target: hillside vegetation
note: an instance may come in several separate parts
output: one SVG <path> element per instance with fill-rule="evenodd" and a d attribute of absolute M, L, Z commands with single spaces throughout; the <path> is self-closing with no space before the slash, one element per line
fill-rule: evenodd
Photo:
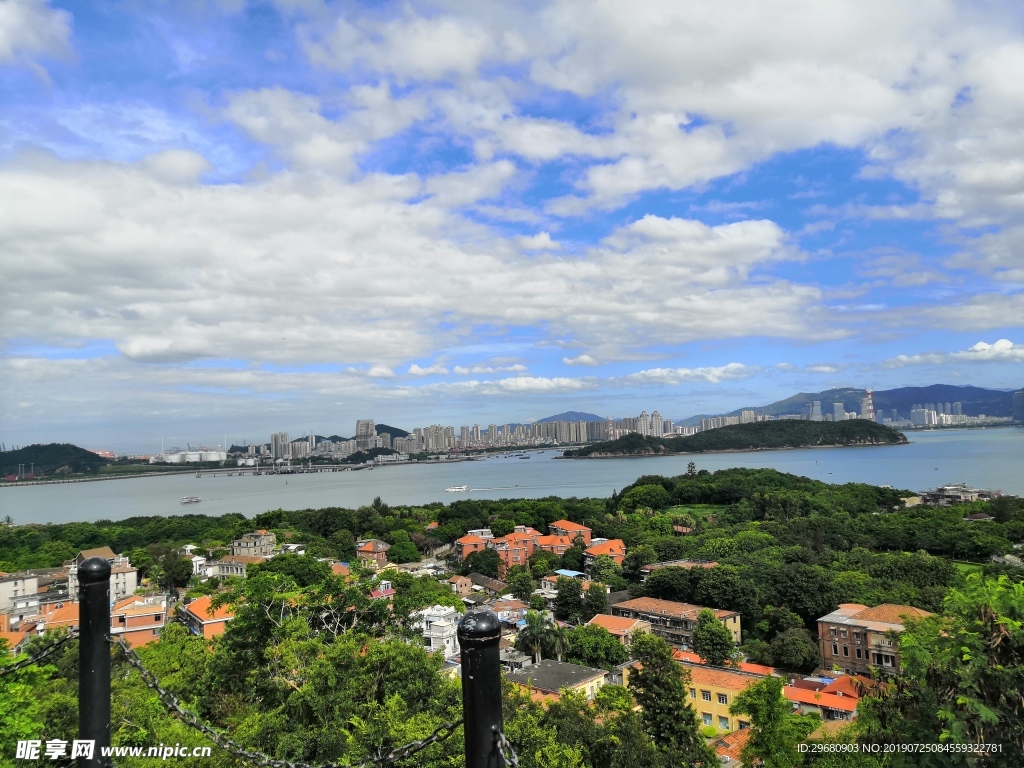
<path fill-rule="evenodd" d="M 719 451 L 764 450 L 787 448 L 899 444 L 907 442 L 906 436 L 894 429 L 866 420 L 858 419 L 840 422 L 776 421 L 727 426 L 681 438 L 663 438 L 630 434 L 613 441 L 598 443 L 580 449 L 566 451 L 564 455 L 571 458 L 654 455 Z"/>
<path fill-rule="evenodd" d="M 108 461 L 96 454 L 71 444 L 50 443 L 52 444 L 36 444 L 15 450 L 0 453 L 0 475 L 17 474 L 19 464 L 24 464 L 26 472 L 32 470 L 36 476 L 57 474 L 94 472 Z"/>

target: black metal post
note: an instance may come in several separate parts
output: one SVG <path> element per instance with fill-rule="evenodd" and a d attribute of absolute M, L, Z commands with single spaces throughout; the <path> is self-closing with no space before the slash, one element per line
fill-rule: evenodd
<path fill-rule="evenodd" d="M 504 768 L 505 764 L 497 747 L 497 734 L 502 731 L 503 721 L 500 670 L 500 622 L 494 611 L 485 610 L 467 613 L 460 621 L 457 634 L 461 650 L 461 668 L 464 716 L 466 768 Z"/>
<path fill-rule="evenodd" d="M 92 557 L 79 564 L 78 572 L 80 604 L 79 671 L 79 740 L 94 741 L 92 758 L 79 757 L 79 768 L 108 768 L 111 758 L 102 756 L 102 748 L 111 746 L 111 673 L 109 636 L 111 628 L 110 619 L 110 584 L 111 566 L 105 558 Z"/>

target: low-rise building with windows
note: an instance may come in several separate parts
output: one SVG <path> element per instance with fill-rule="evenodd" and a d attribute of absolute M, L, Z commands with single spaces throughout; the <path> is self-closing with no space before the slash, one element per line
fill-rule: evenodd
<path fill-rule="evenodd" d="M 664 638 L 668 642 L 679 647 L 689 648 L 692 643 L 692 638 L 701 606 L 647 597 L 641 597 L 615 604 L 610 609 L 612 615 L 639 619 L 649 622 L 653 633 Z M 732 633 L 734 642 L 738 644 L 741 639 L 740 616 L 738 612 L 719 609 L 712 609 L 723 624 Z"/>
<path fill-rule="evenodd" d="M 875 669 L 886 675 L 896 675 L 899 671 L 898 641 L 890 637 L 890 632 L 901 633 L 904 628 L 903 622 L 906 617 L 919 618 L 930 616 L 929 612 L 911 606 L 892 604 L 884 604 L 870 608 L 862 604 L 844 603 L 835 611 L 818 619 L 818 632 L 823 669 L 839 668 L 847 674 L 869 675 Z"/>
<path fill-rule="evenodd" d="M 593 699 L 599 689 L 606 684 L 608 674 L 606 670 L 594 668 L 547 659 L 508 674 L 507 679 L 518 685 L 531 688 L 534 692 L 557 695 L 563 688 L 580 692 L 589 699 Z"/>

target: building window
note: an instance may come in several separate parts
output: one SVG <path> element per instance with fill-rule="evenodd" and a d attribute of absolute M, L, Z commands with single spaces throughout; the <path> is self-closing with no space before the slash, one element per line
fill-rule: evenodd
<path fill-rule="evenodd" d="M 838 634 L 838 630 L 834 627 L 830 629 L 830 632 L 833 637 L 836 637 Z"/>
<path fill-rule="evenodd" d="M 748 728 L 749 728 L 749 723 L 742 720 L 738 722 L 738 729 L 741 730 Z"/>
<path fill-rule="evenodd" d="M 710 702 L 712 699 L 710 691 L 706 690 L 701 691 L 703 701 Z"/>
<path fill-rule="evenodd" d="M 843 656 L 845 657 L 849 657 L 849 649 L 847 645 L 843 645 L 842 652 L 843 650 Z"/>
<path fill-rule="evenodd" d="M 834 643 L 832 645 L 832 655 L 837 656 L 839 652 L 838 648 L 838 644 Z"/>
<path fill-rule="evenodd" d="M 718 704 L 724 705 L 728 703 L 727 696 L 728 695 L 719 693 L 717 696 Z"/>
<path fill-rule="evenodd" d="M 706 726 L 712 726 L 712 713 L 702 713 L 703 717 L 703 724 Z"/>
<path fill-rule="evenodd" d="M 725 731 L 730 730 L 730 726 L 728 717 L 723 716 L 719 716 L 719 729 Z"/>
<path fill-rule="evenodd" d="M 696 691 L 693 687 L 690 690 L 690 695 L 691 699 L 696 699 Z"/>
<path fill-rule="evenodd" d="M 858 647 L 856 650 L 856 658 L 858 659 L 862 659 L 862 650 Z"/>

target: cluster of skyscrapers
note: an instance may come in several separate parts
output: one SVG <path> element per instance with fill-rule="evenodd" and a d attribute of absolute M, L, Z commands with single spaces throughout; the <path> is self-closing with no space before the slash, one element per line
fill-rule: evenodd
<path fill-rule="evenodd" d="M 573 444 L 614 440 L 631 433 L 647 436 L 672 437 L 692 434 L 731 425 L 780 420 L 840 421 L 852 419 L 867 419 L 889 424 L 928 427 L 992 422 L 984 415 L 976 417 L 965 416 L 960 402 L 915 404 L 907 419 L 894 410 L 885 413 L 875 410 L 871 389 L 860 401 L 859 411 L 846 411 L 844 402 L 833 402 L 830 409 L 823 409 L 822 400 L 813 400 L 799 413 L 768 415 L 748 408 L 735 415 L 704 418 L 699 426 L 682 426 L 663 418 L 657 410 L 650 414 L 644 411 L 639 416 L 595 421 L 572 421 L 562 420 L 515 424 L 464 425 L 459 427 L 437 424 L 413 429 L 407 436 L 397 436 L 386 430 L 379 431 L 374 419 L 357 419 L 354 437 L 343 440 L 332 440 L 311 435 L 291 441 L 287 432 L 273 433 L 269 444 L 248 447 L 249 454 L 265 456 L 277 460 L 300 459 L 316 455 L 343 458 L 357 452 L 383 448 L 391 449 L 402 455 L 429 453 L 448 453 L 474 449 Z M 1024 390 L 1014 393 L 1014 419 L 1024 422 Z"/>

